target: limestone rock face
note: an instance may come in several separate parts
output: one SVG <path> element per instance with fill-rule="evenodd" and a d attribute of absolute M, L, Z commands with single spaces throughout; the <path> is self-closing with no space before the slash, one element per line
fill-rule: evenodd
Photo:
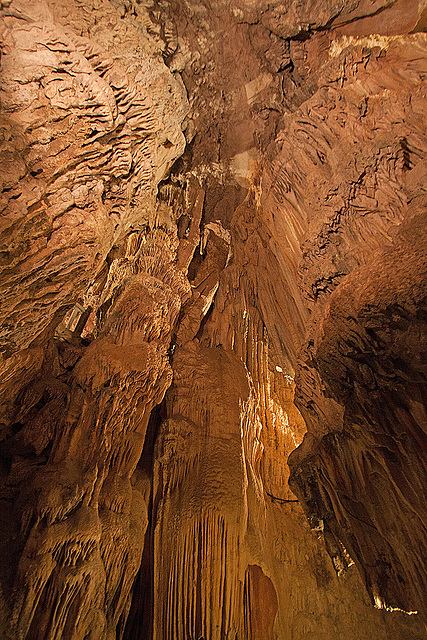
<path fill-rule="evenodd" d="M 3 552 L 10 557 L 3 567 L 5 592 L 15 593 L 3 615 L 11 637 L 116 637 L 116 629 L 124 627 L 131 587 L 140 564 L 144 533 L 148 522 L 146 496 L 150 489 L 143 475 L 132 476 L 142 451 L 150 411 L 162 398 L 172 379 L 167 353 L 173 324 L 188 290 L 183 273 L 172 266 L 177 250 L 176 226 L 154 224 L 156 187 L 186 145 L 181 125 L 189 109 L 184 88 L 154 52 L 155 44 L 132 22 L 120 24 L 120 13 L 109 3 L 80 4 L 13 2 L 3 8 L 2 90 L 4 94 L 2 122 L 2 154 L 4 185 L 2 236 L 2 330 L 4 358 L 2 364 L 2 452 L 6 470 Z M 54 339 L 53 335 L 66 310 L 78 301 L 97 318 L 96 338 L 87 348 L 64 325 Z M 115 19 L 119 49 L 108 51 L 102 42 L 104 32 L 110 33 Z M 133 37 L 128 58 L 122 54 L 128 34 Z"/>
<path fill-rule="evenodd" d="M 301 223 L 306 226 L 299 265 L 299 280 L 306 299 L 313 301 L 313 312 L 297 370 L 297 397 L 310 433 L 302 448 L 291 457 L 294 489 L 306 505 L 307 512 L 340 539 L 361 568 L 368 589 L 376 601 L 407 610 L 424 610 L 426 576 L 421 568 L 426 531 L 418 484 L 421 480 L 425 446 L 424 353 L 425 257 L 425 194 L 422 175 L 426 147 L 425 126 L 420 108 L 424 94 L 419 48 L 425 44 L 424 36 L 413 36 L 408 40 L 391 40 L 382 58 L 369 55 L 364 68 L 342 83 L 338 98 L 333 87 L 324 88 L 301 106 L 282 135 L 283 147 L 273 170 L 272 193 L 293 193 L 294 176 L 300 178 L 299 205 L 308 217 Z M 396 85 L 395 75 L 413 82 L 402 95 L 403 80 Z M 295 153 L 298 140 L 309 139 L 309 146 Z M 415 512 L 418 524 L 406 529 Z M 387 104 L 377 104 L 385 92 Z M 337 134 L 341 127 L 346 129 L 345 137 Z M 352 50 L 353 61 L 357 60 L 357 49 Z M 363 102 L 363 116 L 356 112 Z M 400 508 L 397 495 L 405 498 Z"/>
<path fill-rule="evenodd" d="M 2 178 L 4 182 L 2 210 L 2 292 L 2 337 L 6 354 L 25 348 L 72 302 L 83 294 L 116 241 L 133 226 L 148 218 L 155 188 L 173 162 L 184 150 L 185 141 L 180 125 L 188 110 L 184 88 L 159 60 L 153 59 L 142 36 L 135 43 L 141 52 L 139 60 L 117 60 L 102 45 L 103 26 L 97 25 L 96 37 L 88 38 L 84 32 L 91 28 L 82 21 L 79 30 L 70 19 L 81 3 L 67 3 L 71 7 L 64 10 L 61 3 L 34 3 L 15 0 L 3 13 L 2 98 Z M 114 8 L 106 1 L 105 10 L 114 16 Z M 82 14 L 87 18 L 91 8 L 89 3 Z M 58 8 L 63 25 L 55 19 Z M 127 38 L 127 31 L 123 30 L 119 37 Z M 101 15 L 104 7 L 95 2 Z"/>
<path fill-rule="evenodd" d="M 5 640 L 404 640 L 425 638 L 426 448 L 426 126 L 426 8 L 424 0 L 329 1 L 173 0 L 0 0 L 1 76 L 0 157 L 2 181 L 0 272 L 1 293 L 0 508 L 0 627 Z"/>

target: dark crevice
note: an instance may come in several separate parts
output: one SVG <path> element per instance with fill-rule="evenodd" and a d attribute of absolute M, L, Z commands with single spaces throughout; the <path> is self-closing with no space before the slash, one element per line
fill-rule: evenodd
<path fill-rule="evenodd" d="M 154 605 L 154 531 L 153 524 L 155 520 L 156 506 L 151 487 L 148 509 L 149 523 L 145 534 L 141 564 L 135 579 L 131 594 L 131 603 L 129 613 L 123 633 L 123 640 L 151 640 L 152 636 Z M 153 474 L 154 448 L 161 425 L 166 417 L 166 403 L 164 399 L 163 402 L 155 407 L 151 413 L 145 437 L 143 450 L 137 468 L 147 474 L 152 482 Z"/>

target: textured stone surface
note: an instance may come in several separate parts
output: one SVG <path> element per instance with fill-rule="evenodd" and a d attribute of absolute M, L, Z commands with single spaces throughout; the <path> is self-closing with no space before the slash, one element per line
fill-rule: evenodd
<path fill-rule="evenodd" d="M 0 575 L 0 628 L 6 640 L 188 640 L 424 639 L 425 563 L 425 295 L 426 280 L 425 233 L 425 1 L 407 0 L 278 2 L 157 0 L 0 0 L 1 72 L 0 160 L 3 178 L 0 264 L 1 304 Z M 420 612 L 419 616 L 384 611 L 384 607 Z"/>
<path fill-rule="evenodd" d="M 172 163 L 183 152 L 185 141 L 180 125 L 187 112 L 185 90 L 159 59 L 153 58 L 143 37 L 134 40 L 139 49 L 130 60 L 122 56 L 119 62 L 102 46 L 104 30 L 111 31 L 112 26 L 97 25 L 96 34 L 90 39 L 79 32 L 85 31 L 83 19 L 75 27 L 71 18 L 82 3 L 72 1 L 67 9 L 51 2 L 51 12 L 45 2 L 33 3 L 14 0 L 13 5 L 4 10 L 2 72 L 2 176 L 4 183 L 2 210 L 2 315 L 2 340 L 7 354 L 26 347 L 68 305 L 83 294 L 115 242 L 125 235 L 132 225 L 148 219 L 156 186 Z M 120 27 L 119 15 L 109 3 L 94 3 L 94 16 L 103 15 L 103 6 Z M 128 32 L 122 27 L 115 38 L 126 40 Z M 91 2 L 79 12 L 89 19 Z M 54 19 L 56 9 L 63 18 L 64 26 Z"/>
<path fill-rule="evenodd" d="M 163 63 L 148 35 L 131 21 L 121 22 L 120 13 L 111 3 L 39 3 L 14 2 L 4 9 L 2 62 L 4 193 L 2 238 L 5 248 L 2 257 L 3 368 L 2 419 L 5 429 L 2 452 L 8 474 L 4 494 L 4 550 L 13 560 L 4 565 L 4 590 L 16 592 L 6 613 L 10 637 L 113 638 L 124 627 L 132 584 L 141 561 L 149 486 L 143 475 L 133 474 L 142 450 L 149 414 L 172 381 L 167 352 L 174 322 L 188 289 L 181 271 L 173 268 L 178 242 L 171 223 L 155 224 L 155 189 L 186 143 L 180 126 L 188 110 L 185 89 Z M 87 347 L 64 326 L 58 334 L 74 342 L 51 340 L 61 315 L 78 300 L 97 317 L 96 339 Z"/>

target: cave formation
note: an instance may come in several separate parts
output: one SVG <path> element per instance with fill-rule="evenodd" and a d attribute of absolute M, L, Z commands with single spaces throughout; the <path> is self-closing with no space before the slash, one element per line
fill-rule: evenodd
<path fill-rule="evenodd" d="M 0 0 L 1 72 L 0 159 L 2 183 L 0 269 L 1 297 L 0 423 L 0 631 L 4 640 L 420 640 L 426 637 L 426 339 L 426 48 L 427 2 L 423 0 Z"/>

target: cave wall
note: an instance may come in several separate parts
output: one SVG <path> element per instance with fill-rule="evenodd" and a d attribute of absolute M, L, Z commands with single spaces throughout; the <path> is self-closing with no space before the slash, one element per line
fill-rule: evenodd
<path fill-rule="evenodd" d="M 425 514 L 425 256 L 425 8 L 423 2 L 237 2 L 84 0 L 56 1 L 1 0 L 2 179 L 1 284 L 2 288 L 1 503 L 2 548 L 0 625 L 5 639 L 226 639 L 354 638 L 397 639 L 423 637 Z"/>

